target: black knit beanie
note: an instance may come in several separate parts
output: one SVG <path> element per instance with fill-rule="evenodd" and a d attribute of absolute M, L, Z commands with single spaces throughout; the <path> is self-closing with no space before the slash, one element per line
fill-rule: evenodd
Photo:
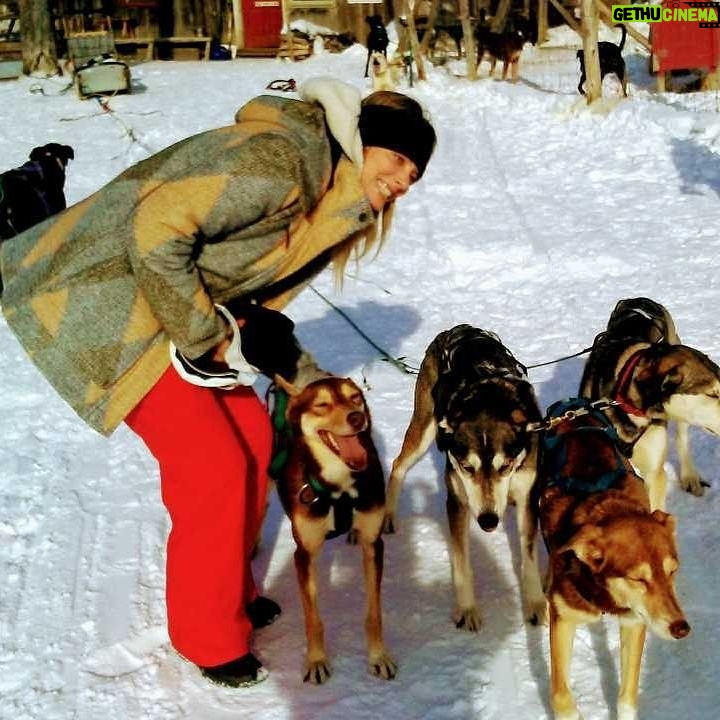
<path fill-rule="evenodd" d="M 363 146 L 377 146 L 397 152 L 414 162 L 418 170 L 418 178 L 422 176 L 434 149 L 436 141 L 435 131 L 429 121 L 422 115 L 422 111 L 417 112 L 383 105 L 370 104 L 362 106 L 359 121 L 359 128 Z"/>

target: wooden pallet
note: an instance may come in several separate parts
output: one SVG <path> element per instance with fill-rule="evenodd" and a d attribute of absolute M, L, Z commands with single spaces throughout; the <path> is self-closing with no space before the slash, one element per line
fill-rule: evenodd
<path fill-rule="evenodd" d="M 236 57 L 240 58 L 245 57 L 276 57 L 278 53 L 278 47 L 270 47 L 268 48 L 238 48 L 236 51 Z"/>
<path fill-rule="evenodd" d="M 312 46 L 307 40 L 299 37 L 292 35 L 281 35 L 281 44 L 276 57 L 283 58 L 290 58 L 293 60 L 301 60 L 305 59 L 311 55 L 313 51 Z"/>

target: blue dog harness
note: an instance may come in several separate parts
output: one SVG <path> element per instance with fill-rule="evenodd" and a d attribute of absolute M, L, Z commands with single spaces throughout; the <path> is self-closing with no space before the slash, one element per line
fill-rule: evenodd
<path fill-rule="evenodd" d="M 572 398 L 556 402 L 548 408 L 544 425 L 547 429 L 541 434 L 540 449 L 542 457 L 542 466 L 546 468 L 548 486 L 557 486 L 565 493 L 572 495 L 586 495 L 605 491 L 617 485 L 619 481 L 627 472 L 627 461 L 620 451 L 618 436 L 612 424 L 601 410 L 592 402 L 583 398 Z M 599 433 L 606 435 L 613 445 L 615 457 L 615 466 L 601 475 L 590 477 L 576 477 L 567 473 L 567 436 L 572 433 Z M 589 415 L 600 423 L 598 424 L 579 425 L 574 422 L 575 418 L 584 415 Z"/>

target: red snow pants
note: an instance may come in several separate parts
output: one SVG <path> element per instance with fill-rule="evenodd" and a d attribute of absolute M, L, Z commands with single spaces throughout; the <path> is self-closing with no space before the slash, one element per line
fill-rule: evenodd
<path fill-rule="evenodd" d="M 220 665 L 250 652 L 252 628 L 243 608 L 257 596 L 251 569 L 250 556 L 264 515 L 272 441 L 272 429 L 268 414 L 252 388 L 242 387 L 232 390 L 213 389 L 194 386 L 184 381 L 171 366 L 126 419 L 128 426 L 141 437 L 159 463 L 161 479 L 162 499 L 169 513 L 172 524 L 167 546 L 166 595 L 169 635 L 174 648 L 187 659 L 200 666 Z"/>

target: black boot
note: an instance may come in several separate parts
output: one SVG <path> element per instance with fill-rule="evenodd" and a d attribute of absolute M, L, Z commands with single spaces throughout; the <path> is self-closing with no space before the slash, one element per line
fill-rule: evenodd
<path fill-rule="evenodd" d="M 249 653 L 239 658 L 219 666 L 205 667 L 199 666 L 202 675 L 214 683 L 228 687 L 235 688 L 249 687 L 265 680 L 268 676 L 268 672 L 253 654 Z"/>
<path fill-rule="evenodd" d="M 273 623 L 281 614 L 281 608 L 276 602 L 268 598 L 262 596 L 258 596 L 251 602 L 246 605 L 245 610 L 248 617 L 254 629 L 259 629 L 267 626 Z"/>

